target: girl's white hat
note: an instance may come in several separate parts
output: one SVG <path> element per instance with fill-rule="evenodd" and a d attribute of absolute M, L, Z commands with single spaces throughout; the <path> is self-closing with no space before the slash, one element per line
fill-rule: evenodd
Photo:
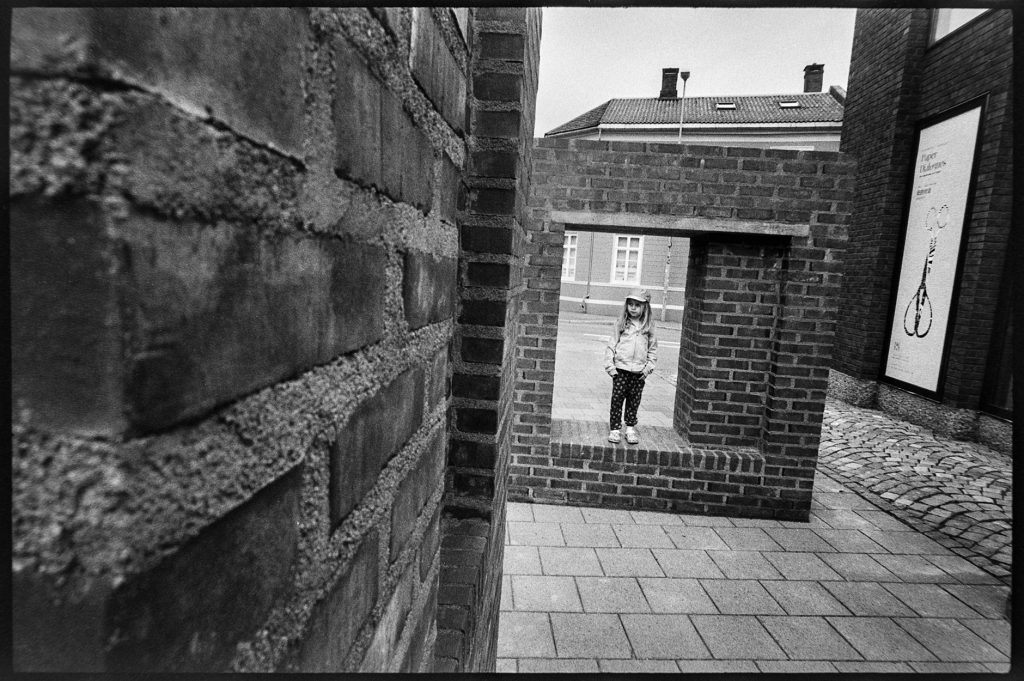
<path fill-rule="evenodd" d="M 649 302 L 651 297 L 649 292 L 646 289 L 638 288 L 630 291 L 626 296 L 627 300 L 632 299 L 642 302 Z"/>

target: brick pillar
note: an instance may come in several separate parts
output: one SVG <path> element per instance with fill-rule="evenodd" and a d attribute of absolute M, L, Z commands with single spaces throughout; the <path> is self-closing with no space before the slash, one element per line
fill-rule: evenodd
<path fill-rule="evenodd" d="M 460 209 L 459 315 L 453 345 L 452 409 L 449 478 L 445 510 L 436 671 L 494 671 L 504 540 L 504 513 L 510 451 L 514 374 L 514 356 L 523 273 L 522 247 L 531 156 L 541 14 L 539 9 L 493 7 L 472 10 L 470 21 L 471 68 L 470 121 L 467 142 L 469 157 L 465 196 Z"/>
<path fill-rule="evenodd" d="M 757 446 L 760 440 L 765 389 L 765 373 L 769 367 L 774 323 L 779 304 L 778 277 L 783 261 L 781 243 L 748 237 L 741 242 L 711 239 L 692 239 L 690 254 L 674 416 L 674 428 L 696 444 L 728 446 Z"/>

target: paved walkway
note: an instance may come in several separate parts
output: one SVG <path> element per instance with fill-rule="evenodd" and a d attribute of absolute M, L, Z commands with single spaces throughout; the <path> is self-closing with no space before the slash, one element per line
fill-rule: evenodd
<path fill-rule="evenodd" d="M 1009 584 L 1012 564 L 1012 467 L 1010 458 L 976 443 L 955 441 L 874 410 L 856 408 L 842 402 L 829 400 L 825 408 L 819 468 L 933 539 Z"/>
<path fill-rule="evenodd" d="M 1007 672 L 1011 625 L 1002 617 L 1009 587 L 824 475 L 818 475 L 810 523 L 509 503 L 498 646 L 497 672 L 836 672 Z"/>
<path fill-rule="evenodd" d="M 1009 459 L 980 445 L 953 441 L 877 412 L 829 400 L 824 416 L 822 449 L 809 523 L 514 503 L 509 504 L 498 650 L 498 672 L 732 672 L 1007 672 L 1011 624 L 1004 617 L 1009 588 L 1012 498 Z M 605 422 L 608 385 L 599 362 L 609 319 L 565 314 L 559 329 L 553 417 Z M 679 325 L 662 330 L 663 352 L 658 371 L 646 388 L 639 427 L 670 426 Z"/>

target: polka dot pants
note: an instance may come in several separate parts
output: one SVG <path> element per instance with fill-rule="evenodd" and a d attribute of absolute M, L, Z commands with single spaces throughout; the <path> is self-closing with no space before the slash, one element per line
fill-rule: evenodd
<path fill-rule="evenodd" d="M 616 375 L 612 377 L 612 391 L 610 413 L 610 430 L 619 430 L 622 420 L 622 412 L 623 402 L 625 402 L 625 408 L 624 421 L 626 426 L 635 426 L 637 422 L 637 414 L 645 382 L 645 378 L 642 373 L 631 372 L 618 369 Z"/>

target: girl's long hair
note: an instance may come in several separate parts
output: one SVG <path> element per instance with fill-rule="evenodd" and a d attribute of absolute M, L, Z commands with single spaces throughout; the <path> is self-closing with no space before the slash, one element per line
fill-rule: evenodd
<path fill-rule="evenodd" d="M 654 331 L 650 302 L 648 301 L 643 301 L 643 306 L 639 320 L 640 332 L 649 336 L 653 335 Z M 616 322 L 616 335 L 621 336 L 629 321 L 628 310 L 628 298 L 624 301 L 621 313 Z"/>

